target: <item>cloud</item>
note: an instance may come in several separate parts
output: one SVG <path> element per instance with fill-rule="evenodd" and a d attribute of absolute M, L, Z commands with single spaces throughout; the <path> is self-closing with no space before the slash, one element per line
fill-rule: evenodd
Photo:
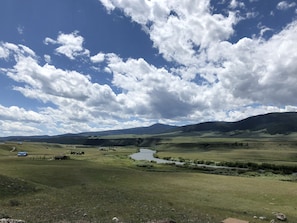
<path fill-rule="evenodd" d="M 4 46 L 4 44 L 0 42 L 0 58 L 5 59 L 7 59 L 8 58 L 10 53 L 8 49 Z"/>
<path fill-rule="evenodd" d="M 264 38 L 262 37 L 264 36 L 266 32 L 271 32 L 274 30 L 261 24 L 258 24 L 258 28 L 260 29 L 260 38 Z"/>
<path fill-rule="evenodd" d="M 242 38 L 235 42 L 230 41 L 234 32 L 234 26 L 241 19 L 230 7 L 227 14 L 214 14 L 211 9 L 210 1 L 202 0 L 169 1 L 145 0 L 139 1 L 101 0 L 102 4 L 109 10 L 120 9 L 135 22 L 139 23 L 152 40 L 155 47 L 172 66 L 162 67 L 151 64 L 143 58 L 122 58 L 114 53 L 96 52 L 90 56 L 90 51 L 83 46 L 84 38 L 75 31 L 69 34 L 60 33 L 56 40 L 47 37 L 44 42 L 56 46 L 55 52 L 66 56 L 72 60 L 78 60 L 82 57 L 92 65 L 100 63 L 100 72 L 106 72 L 109 77 L 105 84 L 96 83 L 88 73 L 60 68 L 51 63 L 51 55 L 44 55 L 45 64 L 41 65 L 34 51 L 26 46 L 9 43 L 0 43 L 0 58 L 7 60 L 14 60 L 14 65 L 9 69 L 1 69 L 15 84 L 13 89 L 21 93 L 26 97 L 44 104 L 38 111 L 30 111 L 17 107 L 0 107 L 0 116 L 16 127 L 20 120 L 27 124 L 29 131 L 43 131 L 36 123 L 42 123 L 47 126 L 50 132 L 69 132 L 92 131 L 114 128 L 133 127 L 158 121 L 182 124 L 213 120 L 225 120 L 232 121 L 266 112 L 287 111 L 297 111 L 295 96 L 297 92 L 295 85 L 297 65 L 296 41 L 297 21 L 294 21 L 278 33 L 272 33 L 269 39 L 262 38 L 266 31 L 273 31 L 265 26 L 259 26 L 260 37 Z M 238 9 L 240 1 L 232 1 Z M 12 113 L 18 114 L 13 118 Z"/>
<path fill-rule="evenodd" d="M 15 106 L 6 107 L 1 105 L 0 106 L 0 123 L 1 133 L 3 136 L 8 135 L 28 135 L 41 134 L 42 132 L 39 128 L 42 123 L 45 123 L 46 119 L 43 115 L 37 112 L 28 110 Z"/>
<path fill-rule="evenodd" d="M 45 103 L 50 102 L 57 105 L 59 107 L 63 107 L 68 104 L 75 104 L 80 102 L 84 103 L 87 102 L 95 97 L 98 104 L 110 103 L 113 97 L 113 93 L 110 87 L 106 85 L 100 85 L 96 83 L 92 83 L 89 75 L 83 74 L 76 71 L 72 71 L 60 69 L 52 65 L 46 64 L 42 66 L 38 64 L 37 60 L 31 57 L 22 56 L 17 59 L 15 66 L 11 69 L 7 70 L 7 76 L 19 83 L 24 83 L 26 86 L 16 86 L 13 88 L 26 96 L 33 99 L 37 99 Z M 97 96 L 103 94 L 102 98 Z"/>
<path fill-rule="evenodd" d="M 43 117 L 39 113 L 31 111 L 26 111 L 25 109 L 17 107 L 18 106 L 5 107 L 1 105 L 0 106 L 0 119 L 3 120 L 17 121 L 30 122 L 39 123 L 43 121 Z"/>
<path fill-rule="evenodd" d="M 46 117 L 46 120 L 55 120 L 54 123 L 61 123 L 65 126 L 71 123 L 89 123 L 89 129 L 92 122 L 102 119 L 102 123 L 113 120 L 122 120 L 136 118 L 140 120 L 153 119 L 163 119 L 186 118 L 188 114 L 200 109 L 211 109 L 212 105 L 219 107 L 225 103 L 220 102 L 210 93 L 211 89 L 206 86 L 199 86 L 192 82 L 183 79 L 178 76 L 174 75 L 164 68 L 158 68 L 149 64 L 143 59 L 129 59 L 125 61 L 114 54 L 105 54 L 107 66 L 113 76 L 112 82 L 114 87 L 121 90 L 117 95 L 110 86 L 93 83 L 88 75 L 82 74 L 75 71 L 70 71 L 59 69 L 52 65 L 46 64 L 42 66 L 38 64 L 37 60 L 29 56 L 19 55 L 13 68 L 7 70 L 7 76 L 16 82 L 22 84 L 14 87 L 14 89 L 20 92 L 26 97 L 55 105 L 57 109 L 43 109 L 41 113 Z M 20 51 L 20 47 L 11 43 L 10 48 L 14 48 L 16 52 Z M 221 93 L 222 89 L 216 88 L 214 92 Z M 231 97 L 224 97 L 229 100 Z M 206 99 L 209 103 L 204 103 Z"/>
<path fill-rule="evenodd" d="M 234 44 L 223 42 L 208 49 L 208 59 L 214 63 L 220 61 L 216 66 L 217 68 L 213 70 L 209 69 L 209 74 L 216 73 L 219 82 L 225 89 L 229 89 L 233 96 L 237 98 L 247 99 L 262 104 L 273 104 L 278 106 L 293 105 L 296 103 L 295 96 L 297 92 L 293 85 L 297 81 L 296 76 L 297 65 L 293 62 L 297 59 L 297 54 L 294 50 L 297 46 L 296 40 L 294 41 L 297 31 L 297 22 L 293 22 L 282 31 L 268 40 L 243 38 Z"/>
<path fill-rule="evenodd" d="M 240 8 L 244 8 L 245 6 L 246 5 L 242 2 L 235 0 L 231 0 L 230 5 L 229 7 L 233 9 Z"/>
<path fill-rule="evenodd" d="M 297 92 L 293 85 L 297 82 L 295 73 L 297 69 L 295 62 L 297 54 L 293 51 L 297 47 L 294 37 L 297 33 L 296 22 L 292 22 L 279 33 L 274 34 L 269 40 L 261 39 L 265 32 L 273 30 L 262 25 L 260 38 L 243 38 L 233 44 L 229 40 L 234 31 L 232 27 L 239 20 L 231 11 L 227 17 L 211 14 L 210 7 L 207 1 L 196 2 L 191 7 L 187 7 L 188 2 L 178 3 L 166 2 L 144 1 L 139 14 L 131 1 L 112 1 L 114 6 L 121 9 L 136 22 L 142 24 L 153 41 L 154 45 L 167 60 L 177 62 L 175 68 L 168 70 L 156 68 L 142 60 L 134 60 L 120 61 L 108 65 L 109 70 L 114 74 L 113 84 L 139 99 L 137 103 L 143 105 L 144 111 L 139 109 L 138 114 L 149 111 L 160 118 L 169 119 L 195 119 L 203 117 L 207 120 L 215 117 L 220 120 L 246 117 L 250 114 L 257 114 L 272 111 L 283 111 L 284 106 L 288 109 L 296 110 L 296 103 L 295 96 Z M 136 106 L 130 102 L 131 108 Z"/>
<path fill-rule="evenodd" d="M 16 59 L 20 56 L 25 55 L 30 56 L 35 58 L 36 56 L 35 52 L 28 47 L 24 45 L 20 44 L 17 45 L 15 44 L 5 42 L 5 43 L 0 42 L 0 58 L 7 59 L 12 54 L 14 54 L 14 56 Z"/>
<path fill-rule="evenodd" d="M 100 63 L 104 61 L 105 59 L 105 54 L 103 53 L 99 53 L 95 55 L 91 57 L 90 56 L 90 60 L 94 63 Z"/>
<path fill-rule="evenodd" d="M 89 50 L 85 49 L 83 46 L 84 39 L 83 37 L 78 35 L 78 31 L 74 31 L 73 33 L 68 34 L 60 33 L 56 40 L 46 37 L 44 41 L 45 44 L 49 44 L 60 45 L 56 50 L 57 54 L 62 54 L 69 58 L 69 59 L 73 60 L 78 56 L 89 56 Z"/>
<path fill-rule="evenodd" d="M 292 8 L 296 6 L 296 3 L 294 2 L 290 3 L 286 1 L 282 1 L 277 4 L 277 9 L 280 10 L 286 10 L 290 8 Z"/>
<path fill-rule="evenodd" d="M 88 93 L 89 77 L 78 73 L 74 71 L 65 71 L 57 68 L 52 65 L 46 64 L 44 66 L 40 66 L 35 60 L 29 57 L 30 58 L 21 58 L 14 67 L 14 69 L 7 73 L 10 78 L 17 82 L 26 83 L 28 87 L 19 87 L 14 89 L 24 92 L 28 92 L 33 89 L 42 92 L 42 94 L 35 95 L 31 95 L 31 97 L 42 99 L 42 101 L 48 101 L 53 97 L 72 98 L 78 100 L 84 100 L 88 97 Z"/>
<path fill-rule="evenodd" d="M 31 135 L 38 135 L 43 133 L 38 127 L 40 126 L 33 127 L 35 126 L 26 125 L 25 123 L 16 121 L 14 122 L 5 120 L 5 121 L 0 120 L 0 124 L 1 132 L 2 136 L 15 136 L 22 135 L 20 136 Z"/>
<path fill-rule="evenodd" d="M 100 0 L 101 2 L 108 11 L 111 11 L 115 9 L 115 7 L 111 1 L 109 0 Z"/>
<path fill-rule="evenodd" d="M 233 97 L 220 85 L 210 86 L 212 85 L 199 85 L 193 82 L 184 79 L 176 75 L 163 68 L 157 68 L 149 64 L 143 59 L 129 59 L 126 61 L 120 60 L 108 64 L 109 69 L 113 72 L 113 85 L 120 89 L 123 89 L 124 93 L 118 96 L 121 100 L 122 104 L 125 104 L 126 113 L 130 113 L 147 118 L 168 119 L 191 119 L 191 116 L 197 118 L 194 113 L 199 110 L 227 109 L 240 104 L 242 101 Z M 217 97 L 217 95 L 221 95 L 223 97 Z"/>
<path fill-rule="evenodd" d="M 115 8 L 119 8 L 123 10 L 126 15 L 131 17 L 132 20 L 140 24 L 149 35 L 154 45 L 164 57 L 167 60 L 174 61 L 187 66 L 190 64 L 196 63 L 197 52 L 196 48 L 202 50 L 214 42 L 217 42 L 228 39 L 234 32 L 233 27 L 238 21 L 234 12 L 230 11 L 228 12 L 228 16 L 224 16 L 221 14 L 212 14 L 210 7 L 210 2 L 207 0 L 199 0 L 172 1 L 168 0 L 164 1 L 151 0 L 133 1 L 122 1 L 118 0 L 108 1 L 106 0 L 102 2 L 104 6 L 108 2 Z"/>
<path fill-rule="evenodd" d="M 18 33 L 21 35 L 24 33 L 24 27 L 19 25 L 17 28 Z"/>
<path fill-rule="evenodd" d="M 30 123 L 37 122 L 41 122 L 54 132 L 65 132 L 65 126 L 68 132 L 89 131 L 93 130 L 93 123 L 99 122 L 103 126 L 107 123 L 114 123 L 114 118 L 123 116 L 121 107 L 117 100 L 116 96 L 112 90 L 108 85 L 101 85 L 97 83 L 92 83 L 90 76 L 79 72 L 60 69 L 52 65 L 46 64 L 42 66 L 38 62 L 37 58 L 27 54 L 23 49 L 25 47 L 9 43 L 5 43 L 6 48 L 10 53 L 15 55 L 15 65 L 9 69 L 3 69 L 7 76 L 17 83 L 13 89 L 22 93 L 25 97 L 43 102 L 44 104 L 49 103 L 53 107 L 41 107 L 38 113 L 29 111 L 16 107 L 6 108 L 0 109 L 0 117 L 11 122 L 26 121 L 24 117 L 31 117 Z M 111 59 L 111 61 L 115 61 L 115 56 L 107 54 L 106 57 Z M 40 114 L 37 119 L 33 118 L 36 114 Z M 81 126 L 75 130 L 72 126 Z M 26 47 L 26 51 L 30 52 L 30 49 Z M 20 114 L 27 115 L 21 117 Z"/>
<path fill-rule="evenodd" d="M 236 43 L 232 43 L 228 40 L 234 32 L 233 26 L 237 21 L 236 14 L 229 12 L 228 17 L 220 14 L 211 14 L 209 1 L 185 1 L 181 2 L 163 1 L 142 1 L 142 6 L 135 4 L 131 1 L 121 1 L 113 0 L 112 5 L 121 9 L 136 22 L 143 25 L 161 54 L 169 61 L 175 61 L 179 65 L 167 75 L 172 78 L 176 73 L 187 80 L 191 80 L 198 76 L 200 81 L 193 86 L 199 94 L 202 89 L 211 96 L 204 100 L 202 104 L 213 104 L 211 97 L 216 91 L 224 92 L 223 96 L 232 99 L 242 99 L 246 105 L 250 103 L 275 104 L 279 106 L 296 103 L 294 97 L 297 93 L 292 83 L 296 83 L 295 71 L 297 70 L 295 62 L 297 56 L 293 49 L 297 47 L 294 37 L 297 33 L 296 22 L 293 22 L 282 31 L 273 35 L 267 42 L 261 38 L 257 39 L 243 38 Z M 138 69 L 132 70 L 134 66 L 130 64 L 130 70 L 121 66 L 114 75 L 114 83 L 124 88 L 131 87 L 136 75 L 132 76 Z M 179 96 L 181 89 L 175 91 L 166 85 L 167 92 L 176 92 L 175 98 Z M 143 81 L 146 71 L 140 71 L 141 77 L 137 76 L 138 83 Z M 261 30 L 262 35 L 271 29 L 263 26 Z M 278 5 L 286 5 L 293 7 L 293 3 L 282 2 Z M 118 82 L 120 70 L 127 75 L 122 75 Z M 173 80 L 166 79 L 162 81 L 174 83 Z M 205 90 L 203 84 L 210 85 Z M 192 94 L 188 91 L 189 99 Z M 234 4 L 240 3 L 233 0 Z M 234 107 L 237 103 L 231 103 Z M 114 70 L 113 66 L 108 67 Z M 131 63 L 132 60 L 126 62 Z"/>
<path fill-rule="evenodd" d="M 46 54 L 45 56 L 44 54 L 44 59 L 46 62 L 47 63 L 51 63 L 51 56 Z"/>

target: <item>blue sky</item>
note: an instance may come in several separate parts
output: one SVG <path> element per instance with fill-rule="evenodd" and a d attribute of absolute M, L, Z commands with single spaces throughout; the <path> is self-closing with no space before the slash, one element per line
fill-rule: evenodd
<path fill-rule="evenodd" d="M 218 1 L 210 0 L 159 1 L 155 0 L 50 0 L 1 0 L 0 8 L 0 136 L 17 135 L 47 135 L 147 126 L 157 122 L 175 125 L 182 125 L 213 120 L 235 121 L 249 116 L 271 112 L 297 111 L 296 87 L 297 79 L 297 2 L 292 0 L 222 0 Z"/>

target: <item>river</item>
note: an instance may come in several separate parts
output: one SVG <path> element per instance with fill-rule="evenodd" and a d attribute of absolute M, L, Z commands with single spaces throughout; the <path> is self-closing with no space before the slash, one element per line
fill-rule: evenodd
<path fill-rule="evenodd" d="M 184 162 L 174 161 L 164 160 L 166 159 L 155 158 L 154 155 L 157 152 L 154 150 L 141 148 L 138 152 L 131 155 L 129 156 L 134 160 L 142 161 L 140 160 L 147 161 L 151 161 L 162 164 L 168 164 L 173 163 L 177 165 L 181 165 L 185 164 Z M 202 167 L 212 168 L 219 169 L 236 169 L 247 170 L 244 168 L 239 168 L 224 166 L 209 165 L 203 164 L 192 164 L 193 166 Z"/>
<path fill-rule="evenodd" d="M 167 160 L 163 159 L 155 158 L 154 155 L 156 152 L 156 151 L 148 149 L 141 148 L 140 151 L 129 156 L 133 159 L 136 160 L 138 160 L 153 161 L 157 163 L 174 163 L 178 165 L 182 165 L 183 164 L 182 162 L 172 161 Z"/>

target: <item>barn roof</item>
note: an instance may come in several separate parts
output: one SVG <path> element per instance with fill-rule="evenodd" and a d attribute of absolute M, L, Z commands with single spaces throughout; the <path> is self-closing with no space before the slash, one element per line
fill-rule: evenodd
<path fill-rule="evenodd" d="M 28 155 L 28 153 L 24 151 L 20 151 L 22 152 L 18 152 L 19 157 L 20 156 L 24 156 Z"/>

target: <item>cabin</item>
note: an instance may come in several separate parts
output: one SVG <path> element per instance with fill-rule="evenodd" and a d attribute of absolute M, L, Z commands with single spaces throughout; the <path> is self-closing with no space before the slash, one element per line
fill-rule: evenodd
<path fill-rule="evenodd" d="M 25 157 L 29 154 L 27 152 L 21 151 L 23 152 L 18 152 L 17 155 L 19 157 Z"/>
<path fill-rule="evenodd" d="M 220 223 L 250 223 L 247 221 L 234 218 L 228 218 L 224 220 Z"/>
<path fill-rule="evenodd" d="M 65 155 L 57 155 L 59 156 L 55 156 L 54 159 L 57 160 L 66 160 L 70 159 L 70 157 Z"/>
<path fill-rule="evenodd" d="M 76 151 L 71 151 L 71 153 L 69 154 L 76 155 L 84 155 L 85 154 L 84 151 L 74 152 Z"/>

